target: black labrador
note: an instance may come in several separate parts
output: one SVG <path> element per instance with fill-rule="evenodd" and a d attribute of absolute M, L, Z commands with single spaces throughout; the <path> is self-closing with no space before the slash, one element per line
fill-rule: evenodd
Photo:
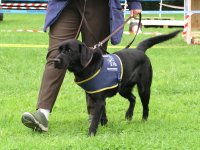
<path fill-rule="evenodd" d="M 114 86 L 111 86 L 111 88 L 103 88 L 103 90 L 96 90 L 96 92 L 87 92 L 88 88 L 86 86 L 86 92 L 89 97 L 94 100 L 95 108 L 95 113 L 90 125 L 89 130 L 89 136 L 96 134 L 99 122 L 103 125 L 107 123 L 107 120 L 105 108 L 105 101 L 106 97 L 110 97 L 114 96 L 118 91 L 120 95 L 128 100 L 130 104 L 128 109 L 126 112 L 125 117 L 128 121 L 132 119 L 135 103 L 136 97 L 132 94 L 132 90 L 136 84 L 137 86 L 139 95 L 142 103 L 143 109 L 143 120 L 147 120 L 149 112 L 150 89 L 152 81 L 152 68 L 151 63 L 149 59 L 145 53 L 147 49 L 151 47 L 156 44 L 163 42 L 172 38 L 176 36 L 180 31 L 180 30 L 165 35 L 161 35 L 150 38 L 143 41 L 134 49 L 131 48 L 118 51 L 112 54 L 108 58 L 111 68 L 106 70 L 114 71 L 119 69 L 112 68 L 113 63 L 115 68 L 116 66 L 115 61 L 113 61 L 112 55 L 117 56 L 122 65 L 121 71 L 123 74 L 119 80 L 118 78 L 118 83 L 114 83 Z M 88 47 L 83 43 L 79 41 L 74 39 L 64 41 L 60 46 L 58 51 L 60 52 L 54 61 L 55 68 L 62 69 L 68 69 L 69 71 L 74 73 L 76 82 L 80 83 L 83 81 L 90 80 L 100 72 L 97 71 L 101 70 L 105 60 L 103 57 L 107 55 L 102 55 L 102 51 L 100 48 L 92 49 Z M 106 83 L 105 77 L 101 77 L 99 82 Z M 106 75 L 106 78 L 110 77 L 116 75 Z M 98 83 L 89 83 L 95 85 Z"/>

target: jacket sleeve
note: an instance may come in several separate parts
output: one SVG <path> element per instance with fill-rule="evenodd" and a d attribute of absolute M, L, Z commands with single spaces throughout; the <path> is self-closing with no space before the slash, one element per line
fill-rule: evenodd
<path fill-rule="evenodd" d="M 141 1 L 143 0 L 127 0 L 128 4 L 130 10 L 141 9 L 142 9 Z"/>

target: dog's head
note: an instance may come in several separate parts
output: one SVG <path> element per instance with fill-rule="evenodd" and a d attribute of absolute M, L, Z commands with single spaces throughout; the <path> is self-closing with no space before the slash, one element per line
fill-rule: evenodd
<path fill-rule="evenodd" d="M 61 43 L 59 47 L 59 52 L 58 56 L 54 59 L 54 64 L 55 68 L 62 69 L 67 69 L 72 72 L 77 72 L 81 70 L 86 67 L 91 60 L 93 55 L 93 53 L 92 49 L 90 49 L 83 43 L 79 41 L 74 39 L 69 39 L 71 40 L 67 40 Z"/>

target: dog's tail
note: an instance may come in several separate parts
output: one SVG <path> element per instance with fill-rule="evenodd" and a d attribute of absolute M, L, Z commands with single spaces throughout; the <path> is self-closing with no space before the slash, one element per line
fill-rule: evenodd
<path fill-rule="evenodd" d="M 180 32 L 183 30 L 178 30 L 169 34 L 161 35 L 150 38 L 143 41 L 138 44 L 137 49 L 138 49 L 144 52 L 149 48 L 156 44 L 163 42 L 170 39 L 174 37 Z"/>

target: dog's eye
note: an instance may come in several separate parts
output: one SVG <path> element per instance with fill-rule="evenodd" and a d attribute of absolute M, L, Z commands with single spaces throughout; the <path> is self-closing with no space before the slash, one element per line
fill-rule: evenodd
<path fill-rule="evenodd" d="M 67 53 L 71 53 L 71 50 L 70 49 L 66 49 L 62 51 L 62 53 L 67 54 Z"/>
<path fill-rule="evenodd" d="M 71 49 L 67 49 L 67 52 L 70 53 L 71 51 Z"/>

